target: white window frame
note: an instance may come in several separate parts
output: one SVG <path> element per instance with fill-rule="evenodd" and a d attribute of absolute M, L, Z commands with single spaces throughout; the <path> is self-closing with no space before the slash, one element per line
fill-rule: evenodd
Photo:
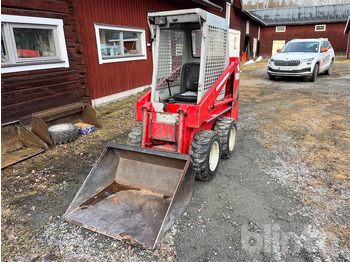
<path fill-rule="evenodd" d="M 249 34 L 250 23 L 248 19 L 246 22 L 246 34 Z"/>
<path fill-rule="evenodd" d="M 63 20 L 61 19 L 42 18 L 25 16 L 3 15 L 1 17 L 1 23 L 4 29 L 4 37 L 6 44 L 6 49 L 9 62 L 1 63 L 1 73 L 9 73 L 26 71 L 47 69 L 69 67 L 69 63 L 63 27 Z M 46 57 L 31 59 L 19 59 L 17 55 L 17 50 L 14 37 L 13 28 L 28 28 L 49 29 L 53 29 L 53 36 L 56 50 L 56 56 L 52 57 Z"/>
<path fill-rule="evenodd" d="M 319 25 L 315 25 L 315 31 L 326 31 L 326 24 L 321 24 Z M 316 28 L 320 26 L 324 27 L 322 28 L 324 29 L 318 29 Z"/>
<path fill-rule="evenodd" d="M 139 60 L 147 60 L 146 44 L 145 29 L 132 27 L 120 26 L 109 25 L 94 23 L 96 39 L 96 40 L 99 64 L 130 61 Z M 126 32 L 133 32 L 140 33 L 140 41 L 141 54 L 139 55 L 134 55 L 111 58 L 103 58 L 101 53 L 100 40 L 100 36 L 99 31 L 100 29 L 111 30 Z M 123 46 L 120 47 L 123 48 Z"/>
<path fill-rule="evenodd" d="M 286 26 L 276 26 L 275 32 L 286 32 Z"/>

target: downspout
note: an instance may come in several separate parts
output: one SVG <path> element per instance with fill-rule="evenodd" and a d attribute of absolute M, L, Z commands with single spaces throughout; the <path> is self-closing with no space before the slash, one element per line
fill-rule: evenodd
<path fill-rule="evenodd" d="M 226 3 L 226 18 L 228 26 L 229 29 L 230 27 L 230 19 L 231 7 L 231 3 L 227 2 Z"/>
<path fill-rule="evenodd" d="M 226 52 L 228 58 L 229 56 L 229 37 L 230 21 L 231 5 L 231 3 L 227 2 L 226 3 L 226 19 L 228 27 L 227 33 L 227 37 Z M 227 62 L 226 60 L 225 66 L 227 67 L 229 63 L 229 58 Z"/>
<path fill-rule="evenodd" d="M 347 49 L 347 58 L 350 58 L 350 30 L 348 34 Z"/>

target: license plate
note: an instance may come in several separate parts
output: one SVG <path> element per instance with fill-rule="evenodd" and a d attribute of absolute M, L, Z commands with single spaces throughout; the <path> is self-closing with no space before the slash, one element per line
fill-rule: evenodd
<path fill-rule="evenodd" d="M 279 70 L 282 71 L 291 71 L 294 69 L 291 67 L 279 67 Z"/>

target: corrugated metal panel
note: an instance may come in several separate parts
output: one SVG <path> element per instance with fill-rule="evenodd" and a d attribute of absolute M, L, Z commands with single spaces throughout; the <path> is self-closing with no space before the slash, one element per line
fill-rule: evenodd
<path fill-rule="evenodd" d="M 350 4 L 339 4 L 337 5 L 314 6 L 300 7 L 277 8 L 269 9 L 253 10 L 247 11 L 252 15 L 257 18 L 269 25 L 288 24 L 296 24 L 317 23 L 338 22 L 347 20 L 350 14 Z"/>

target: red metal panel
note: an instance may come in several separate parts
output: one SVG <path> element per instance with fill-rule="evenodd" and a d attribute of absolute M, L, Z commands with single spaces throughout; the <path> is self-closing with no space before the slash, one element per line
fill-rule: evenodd
<path fill-rule="evenodd" d="M 239 62 L 239 58 L 230 58 L 231 63 L 225 71 L 208 91 L 198 105 L 188 104 L 168 104 L 167 111 L 169 113 L 178 114 L 178 128 L 176 129 L 177 147 L 168 145 L 164 141 L 174 142 L 175 138 L 175 125 L 153 122 L 151 123 L 152 119 L 156 119 L 154 110 L 150 101 L 150 92 L 139 99 L 137 103 L 137 120 L 143 120 L 143 136 L 142 147 L 152 147 L 151 135 L 150 128 L 152 128 L 153 138 L 159 139 L 160 144 L 166 144 L 161 148 L 169 150 L 171 147 L 179 153 L 189 154 L 190 146 L 194 134 L 200 130 L 211 130 L 218 117 L 227 116 L 233 116 L 237 121 L 238 110 L 239 88 Z M 227 88 L 228 84 L 230 90 L 231 78 L 233 82 L 234 87 L 231 94 L 227 95 L 223 100 L 215 101 L 223 88 Z"/>
<path fill-rule="evenodd" d="M 284 40 L 287 42 L 293 39 L 298 38 L 328 38 L 334 49 L 337 55 L 343 55 L 346 53 L 347 37 L 343 32 L 346 23 L 332 23 L 330 24 L 326 24 L 326 31 L 315 32 L 315 24 L 301 25 L 286 25 L 286 32 L 282 32 L 276 33 L 275 30 L 276 27 L 274 26 L 265 27 L 261 29 L 261 43 L 260 54 L 263 56 L 271 56 L 272 48 L 272 44 L 274 40 Z"/>
<path fill-rule="evenodd" d="M 171 142 L 175 142 L 175 124 L 169 124 L 161 123 L 153 121 L 152 124 L 152 136 L 154 139 L 167 141 Z M 149 132 L 149 136 L 151 135 Z"/>

